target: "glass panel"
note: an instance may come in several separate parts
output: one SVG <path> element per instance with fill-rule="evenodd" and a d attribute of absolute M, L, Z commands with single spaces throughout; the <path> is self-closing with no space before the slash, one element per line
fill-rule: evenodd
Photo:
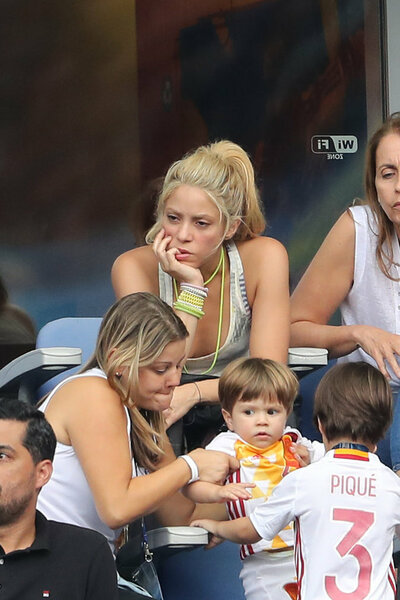
<path fill-rule="evenodd" d="M 12 301 L 27 310 L 38 327 L 62 315 L 101 315 L 114 298 L 110 282 L 110 266 L 117 255 L 133 246 L 151 220 L 154 193 L 167 166 L 191 148 L 217 138 L 229 138 L 245 147 L 254 162 L 269 223 L 268 234 L 281 240 L 288 248 L 294 285 L 338 214 L 362 192 L 363 155 L 368 131 L 382 117 L 382 90 L 379 55 L 380 2 L 359 0 L 194 0 L 141 0 L 68 2 L 57 0 L 33 6 L 29 0 L 15 0 L 2 6 L 3 26 L 1 39 L 3 106 L 1 128 L 2 202 L 0 226 L 0 271 Z"/>

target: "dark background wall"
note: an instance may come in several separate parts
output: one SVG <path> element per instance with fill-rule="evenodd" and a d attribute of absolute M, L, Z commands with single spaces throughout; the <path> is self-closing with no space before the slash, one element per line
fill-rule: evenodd
<path fill-rule="evenodd" d="M 170 163 L 195 146 L 219 138 L 229 138 L 245 147 L 254 161 L 269 224 L 267 233 L 284 241 L 290 254 L 292 282 L 296 282 L 325 234 L 340 212 L 362 193 L 362 169 L 367 130 L 365 69 L 365 18 L 372 18 L 364 9 L 364 0 L 262 0 L 187 0 L 104 0 L 58 1 L 2 0 L 0 34 L 1 109 L 0 136 L 1 208 L 0 231 L 0 269 L 13 301 L 27 309 L 39 327 L 51 319 L 67 315 L 101 315 L 113 300 L 110 278 L 110 266 L 118 254 L 134 245 L 134 231 L 143 219 L 143 201 L 151 202 L 145 187 L 163 174 Z M 358 138 L 358 151 L 333 160 L 310 150 L 313 135 L 352 135 Z"/>

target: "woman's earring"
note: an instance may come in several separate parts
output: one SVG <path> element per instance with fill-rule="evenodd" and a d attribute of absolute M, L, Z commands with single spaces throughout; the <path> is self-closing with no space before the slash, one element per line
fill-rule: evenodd
<path fill-rule="evenodd" d="M 115 376 L 120 379 L 122 377 L 122 373 L 118 372 L 115 372 Z"/>

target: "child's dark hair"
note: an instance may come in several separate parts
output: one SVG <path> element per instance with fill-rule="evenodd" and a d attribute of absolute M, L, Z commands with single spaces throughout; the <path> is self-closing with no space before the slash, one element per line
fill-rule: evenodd
<path fill-rule="evenodd" d="M 235 402 L 241 401 L 250 401 L 256 398 L 276 398 L 284 407 L 289 415 L 292 410 L 294 402 L 298 392 L 298 382 L 296 377 L 287 366 L 269 359 L 253 358 L 239 358 L 229 364 L 223 371 L 219 380 L 219 396 L 222 408 L 231 414 Z"/>
<path fill-rule="evenodd" d="M 26 430 L 22 442 L 23 446 L 28 450 L 32 457 L 34 464 L 46 459 L 53 460 L 56 446 L 56 438 L 52 428 L 41 411 L 26 402 L 7 397 L 0 397 L 0 420 L 5 420 L 16 421 L 26 423 Z"/>
<path fill-rule="evenodd" d="M 350 362 L 335 365 L 322 378 L 317 388 L 315 395 L 313 416 L 314 422 L 318 428 L 318 418 L 323 428 L 326 438 L 330 442 L 343 438 L 366 443 L 376 444 L 384 435 L 392 420 L 393 400 L 390 386 L 383 374 L 370 364 L 363 362 Z"/>

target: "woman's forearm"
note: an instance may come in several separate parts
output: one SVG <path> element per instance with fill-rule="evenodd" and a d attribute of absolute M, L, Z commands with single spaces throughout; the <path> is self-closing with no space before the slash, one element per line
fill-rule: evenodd
<path fill-rule="evenodd" d="M 194 475 L 192 468 L 182 457 L 175 459 L 171 446 L 169 446 L 164 457 L 158 466 L 157 470 L 150 474 L 136 477 L 130 480 L 127 488 L 115 486 L 103 486 L 103 495 L 95 502 L 101 517 L 111 528 L 116 528 L 126 524 L 138 517 L 155 511 L 174 497 L 179 490 L 191 480 Z M 202 481 L 214 483 L 225 480 L 228 474 L 238 468 L 238 461 L 234 458 L 221 452 L 206 451 L 200 448 L 189 452 L 192 462 L 196 467 L 196 474 Z M 178 519 L 189 522 L 195 507 L 193 502 L 179 494 L 182 509 Z M 177 507 L 172 501 L 170 511 L 174 511 Z"/>
<path fill-rule="evenodd" d="M 196 382 L 200 393 L 199 399 L 198 403 L 219 403 L 218 390 L 218 386 L 219 378 L 212 378 L 214 379 L 209 379 Z"/>
<path fill-rule="evenodd" d="M 218 392 L 218 379 L 212 379 L 193 382 L 181 385 L 175 388 L 173 398 L 169 408 L 164 411 L 165 420 L 168 427 L 183 417 L 192 408 L 196 405 L 203 403 L 219 403 Z"/>
<path fill-rule="evenodd" d="M 150 474 L 136 477 L 130 480 L 128 488 L 108 490 L 107 496 L 97 499 L 96 506 L 101 518 L 110 528 L 118 528 L 142 516 L 153 512 L 168 498 L 172 496 L 190 480 L 191 473 L 187 464 L 183 459 L 178 459 L 161 469 Z"/>
<path fill-rule="evenodd" d="M 353 351 L 357 348 L 358 344 L 356 340 L 356 326 L 336 326 L 319 324 L 307 321 L 299 321 L 291 324 L 291 334 L 290 343 L 291 347 L 306 347 L 325 348 L 328 350 L 330 358 L 335 358 L 346 355 Z"/>

